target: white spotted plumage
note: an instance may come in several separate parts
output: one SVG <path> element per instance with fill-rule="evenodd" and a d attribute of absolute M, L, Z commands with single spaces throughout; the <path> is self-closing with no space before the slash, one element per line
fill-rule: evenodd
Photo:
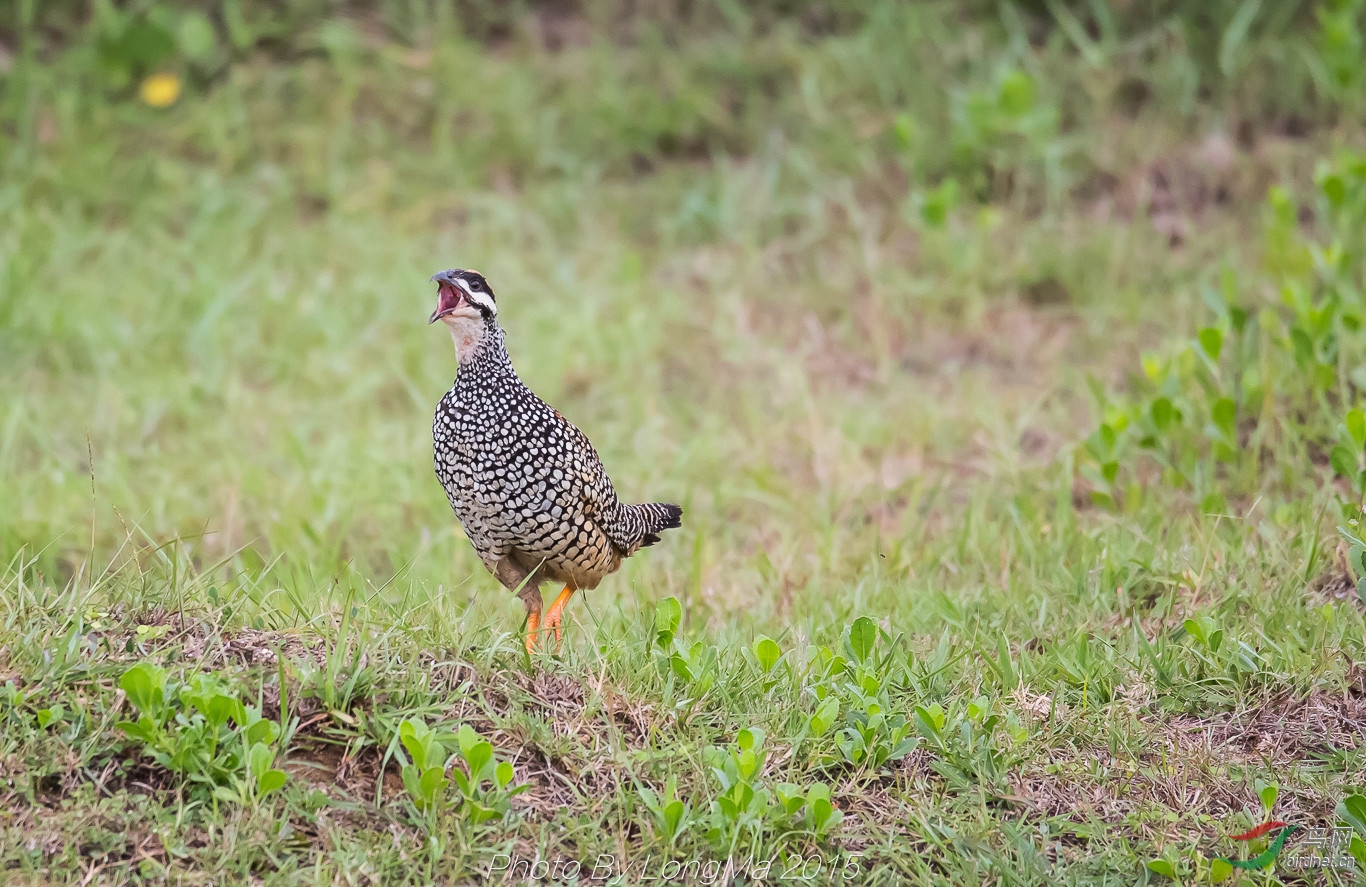
<path fill-rule="evenodd" d="M 581 431 L 527 388 L 514 371 L 496 316 L 496 300 L 486 281 L 476 271 L 452 270 L 433 278 L 460 290 L 447 292 L 433 319 L 442 319 L 451 330 L 460 362 L 457 378 L 436 409 L 433 425 L 435 471 L 460 522 L 484 565 L 509 589 L 523 588 L 524 601 L 534 594 L 539 609 L 539 583 L 555 579 L 575 589 L 591 589 L 619 566 L 622 559 L 657 541 L 662 530 L 680 526 L 681 508 L 661 503 L 634 505 L 621 503 L 594 448 Z"/>

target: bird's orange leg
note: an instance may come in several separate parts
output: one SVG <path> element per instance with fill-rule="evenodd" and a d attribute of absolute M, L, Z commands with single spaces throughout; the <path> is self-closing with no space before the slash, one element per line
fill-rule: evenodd
<path fill-rule="evenodd" d="M 571 586 L 567 584 L 551 605 L 545 616 L 545 628 L 554 630 L 557 643 L 562 642 L 562 613 L 567 603 L 576 590 Z"/>
<path fill-rule="evenodd" d="M 526 650 L 528 654 L 534 653 L 536 649 L 536 638 L 540 627 L 541 617 L 541 612 L 538 610 L 529 610 L 527 617 L 525 643 Z"/>

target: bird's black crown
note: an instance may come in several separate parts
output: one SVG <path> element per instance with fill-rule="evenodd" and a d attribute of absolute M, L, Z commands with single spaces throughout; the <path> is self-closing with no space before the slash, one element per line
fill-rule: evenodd
<path fill-rule="evenodd" d="M 485 293 L 496 302 L 496 297 L 491 287 L 484 276 L 477 271 L 465 269 L 451 269 L 436 273 L 431 279 L 436 282 L 458 278 L 464 281 L 472 293 Z"/>

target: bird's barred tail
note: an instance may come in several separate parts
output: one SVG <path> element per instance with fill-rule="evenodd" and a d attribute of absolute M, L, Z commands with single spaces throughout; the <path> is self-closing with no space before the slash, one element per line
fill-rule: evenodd
<path fill-rule="evenodd" d="M 650 503 L 635 506 L 644 524 L 645 532 L 641 542 L 642 547 L 650 546 L 660 541 L 660 533 L 665 530 L 681 527 L 682 508 L 678 505 L 661 503 Z"/>

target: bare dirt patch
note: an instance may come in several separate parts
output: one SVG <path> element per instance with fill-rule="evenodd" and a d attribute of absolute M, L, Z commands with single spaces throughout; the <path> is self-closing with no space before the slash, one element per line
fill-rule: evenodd
<path fill-rule="evenodd" d="M 1164 725 L 1168 744 L 1180 755 L 1199 755 L 1226 760 L 1260 761 L 1279 766 L 1330 756 L 1340 750 L 1360 748 L 1366 741 L 1366 698 L 1349 692 L 1338 696 L 1318 692 L 1300 700 L 1288 695 L 1273 698 L 1255 708 L 1205 718 L 1183 715 L 1173 718 Z"/>
<path fill-rule="evenodd" d="M 1149 727 L 1152 749 L 1132 758 L 1103 747 L 1081 747 L 1053 754 L 1049 760 L 1026 766 L 1011 779 L 1012 787 L 1029 809 L 1039 814 L 1084 823 L 1091 821 L 1122 823 L 1174 839 L 1208 831 L 1196 824 L 1201 816 L 1224 822 L 1237 813 L 1261 810 L 1250 772 L 1269 767 L 1277 772 L 1321 760 L 1339 750 L 1359 748 L 1366 739 L 1366 698 L 1350 693 L 1342 695 L 1314 694 L 1300 700 L 1288 695 L 1273 697 L 1253 708 L 1203 717 L 1182 715 L 1164 719 L 1140 715 L 1140 722 Z M 1322 822 L 1330 820 L 1337 797 L 1301 786 L 1283 787 L 1276 814 L 1287 821 Z M 1180 820 L 1172 820 L 1167 811 L 1181 811 Z"/>

